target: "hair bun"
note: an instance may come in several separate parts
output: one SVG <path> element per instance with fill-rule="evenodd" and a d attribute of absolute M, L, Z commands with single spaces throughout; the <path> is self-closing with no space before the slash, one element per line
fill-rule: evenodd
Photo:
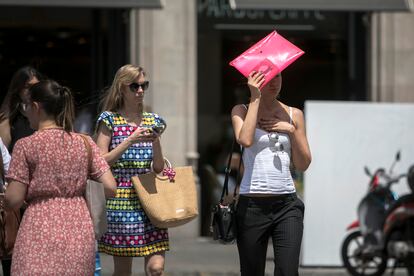
<path fill-rule="evenodd" d="M 61 95 L 59 96 L 66 96 L 64 95 L 70 93 L 70 89 L 68 87 L 64 86 L 59 86 L 57 90 L 59 91 L 57 92 Z"/>

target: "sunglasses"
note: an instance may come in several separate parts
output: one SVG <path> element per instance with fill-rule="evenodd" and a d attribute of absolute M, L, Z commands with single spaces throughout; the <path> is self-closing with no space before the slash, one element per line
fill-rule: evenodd
<path fill-rule="evenodd" d="M 139 89 L 140 88 L 144 91 L 148 89 L 149 85 L 149 81 L 145 81 L 141 83 L 134 83 L 136 82 L 129 84 L 129 88 L 131 92 L 137 92 Z"/>

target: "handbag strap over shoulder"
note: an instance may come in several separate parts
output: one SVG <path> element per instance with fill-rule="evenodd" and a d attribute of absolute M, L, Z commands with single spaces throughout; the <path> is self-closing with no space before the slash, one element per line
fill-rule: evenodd
<path fill-rule="evenodd" d="M 88 169 L 89 173 L 91 171 L 92 163 L 92 149 L 90 143 L 89 143 L 87 138 L 86 135 L 82 134 L 80 134 L 80 135 L 84 142 L 85 146 L 87 150 L 88 162 Z"/>
<path fill-rule="evenodd" d="M 228 187 L 229 175 L 231 171 L 231 162 L 233 154 L 233 150 L 235 143 L 236 145 L 236 140 L 234 136 L 232 143 L 228 160 L 227 165 L 225 171 L 225 178 L 222 193 L 220 198 L 220 202 L 221 204 L 224 200 L 225 196 L 228 196 Z M 235 198 L 237 193 L 237 189 L 240 184 L 240 179 L 239 181 L 240 175 L 240 171 L 244 149 L 243 147 L 241 150 L 241 154 L 237 173 L 236 180 L 236 184 L 234 188 L 233 194 L 233 198 Z"/>

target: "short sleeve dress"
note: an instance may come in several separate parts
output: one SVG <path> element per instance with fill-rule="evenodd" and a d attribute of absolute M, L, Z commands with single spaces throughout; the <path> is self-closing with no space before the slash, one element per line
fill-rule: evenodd
<path fill-rule="evenodd" d="M 87 177 L 97 178 L 110 168 L 107 163 L 100 154 L 100 150 L 89 137 L 89 142 L 92 148 L 92 171 L 88 173 L 88 154 L 83 140 L 79 134 L 69 133 L 60 128 L 37 131 L 33 135 L 20 139 L 15 145 L 7 178 L 9 181 L 17 181 L 27 186 L 27 192 L 25 200 L 28 204 L 20 226 L 14 248 L 11 273 L 17 275 L 92 275 L 94 271 L 95 253 L 95 242 L 91 218 L 84 197 Z"/>
<path fill-rule="evenodd" d="M 150 172 L 150 167 L 153 157 L 152 146 L 152 142 L 140 142 L 129 147 L 115 163 L 111 167 L 112 171 L 117 183 L 117 191 L 115 197 L 107 200 L 108 227 L 107 233 L 101 239 L 99 243 L 99 251 L 113 256 L 136 257 L 148 256 L 155 253 L 169 250 L 169 241 L 167 229 L 160 229 L 154 226 L 149 220 L 141 206 L 138 198 L 131 181 L 132 176 Z M 137 129 L 137 126 L 130 125 L 119 113 L 105 111 L 98 117 L 98 124 L 103 123 L 112 133 L 112 138 L 108 151 L 112 150 Z M 166 123 L 158 114 L 144 112 L 140 127 L 151 127 L 164 124 Z"/>

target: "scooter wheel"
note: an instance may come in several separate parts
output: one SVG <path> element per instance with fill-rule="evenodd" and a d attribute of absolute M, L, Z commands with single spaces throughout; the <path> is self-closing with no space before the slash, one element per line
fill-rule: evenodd
<path fill-rule="evenodd" d="M 387 265 L 387 258 L 385 255 L 379 256 L 365 256 L 363 253 L 363 237 L 360 231 L 356 231 L 349 234 L 345 239 L 342 244 L 341 253 L 343 263 L 345 267 L 350 274 L 354 276 L 378 276 L 383 275 L 386 269 Z"/>

